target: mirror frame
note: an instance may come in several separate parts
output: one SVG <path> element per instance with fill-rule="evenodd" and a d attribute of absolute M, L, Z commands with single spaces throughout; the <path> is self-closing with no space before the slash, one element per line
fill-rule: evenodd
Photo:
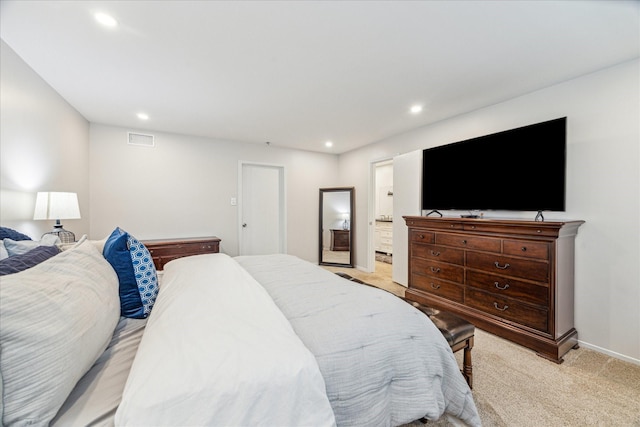
<path fill-rule="evenodd" d="M 319 191 L 319 265 L 323 265 L 341 267 L 349 267 L 353 268 L 355 266 L 354 259 L 355 259 L 354 252 L 355 204 L 355 187 L 337 187 L 333 188 L 320 188 Z M 349 206 L 350 210 L 349 217 L 349 263 L 323 262 L 323 208 L 324 194 L 334 192 L 349 192 Z"/>

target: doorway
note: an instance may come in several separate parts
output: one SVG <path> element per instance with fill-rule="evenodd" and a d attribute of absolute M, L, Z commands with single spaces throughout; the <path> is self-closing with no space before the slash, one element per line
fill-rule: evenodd
<path fill-rule="evenodd" d="M 386 159 L 372 163 L 373 213 L 373 272 L 390 280 L 392 276 L 393 254 L 393 159 Z"/>
<path fill-rule="evenodd" d="M 286 253 L 286 215 L 284 167 L 280 166 L 240 162 L 239 193 L 239 255 L 258 255 L 278 253 Z"/>

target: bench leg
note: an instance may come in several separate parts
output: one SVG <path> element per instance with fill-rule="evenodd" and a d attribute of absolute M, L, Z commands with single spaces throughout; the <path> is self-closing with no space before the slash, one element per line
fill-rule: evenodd
<path fill-rule="evenodd" d="M 471 355 L 471 351 L 473 347 L 474 342 L 474 338 L 473 336 L 468 339 L 465 348 L 464 346 L 463 359 L 463 368 L 462 373 L 468 384 L 471 389 L 473 388 L 472 360 Z"/>

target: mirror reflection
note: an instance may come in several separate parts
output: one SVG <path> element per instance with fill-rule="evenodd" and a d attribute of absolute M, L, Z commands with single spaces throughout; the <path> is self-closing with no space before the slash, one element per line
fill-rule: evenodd
<path fill-rule="evenodd" d="M 320 189 L 319 235 L 320 249 L 319 257 L 321 265 L 354 266 L 353 248 L 354 188 L 349 186 L 344 188 L 326 188 Z"/>

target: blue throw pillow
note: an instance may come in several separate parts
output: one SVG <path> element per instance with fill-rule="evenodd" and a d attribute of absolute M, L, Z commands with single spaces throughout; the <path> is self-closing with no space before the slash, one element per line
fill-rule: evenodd
<path fill-rule="evenodd" d="M 57 246 L 39 246 L 23 254 L 15 255 L 2 260 L 0 260 L 0 276 L 16 273 L 32 267 L 58 254 L 60 251 Z"/>
<path fill-rule="evenodd" d="M 30 237 L 17 231 L 10 228 L 4 227 L 0 227 L 0 240 L 7 238 L 11 239 L 15 241 L 29 240 L 33 240 Z"/>
<path fill-rule="evenodd" d="M 103 251 L 103 255 L 115 270 L 119 280 L 119 287 L 121 311 L 121 316 L 133 318 L 146 318 L 150 313 L 158 293 L 158 284 L 157 273 L 150 253 L 144 245 L 124 230 L 117 227 L 106 240 Z"/>

